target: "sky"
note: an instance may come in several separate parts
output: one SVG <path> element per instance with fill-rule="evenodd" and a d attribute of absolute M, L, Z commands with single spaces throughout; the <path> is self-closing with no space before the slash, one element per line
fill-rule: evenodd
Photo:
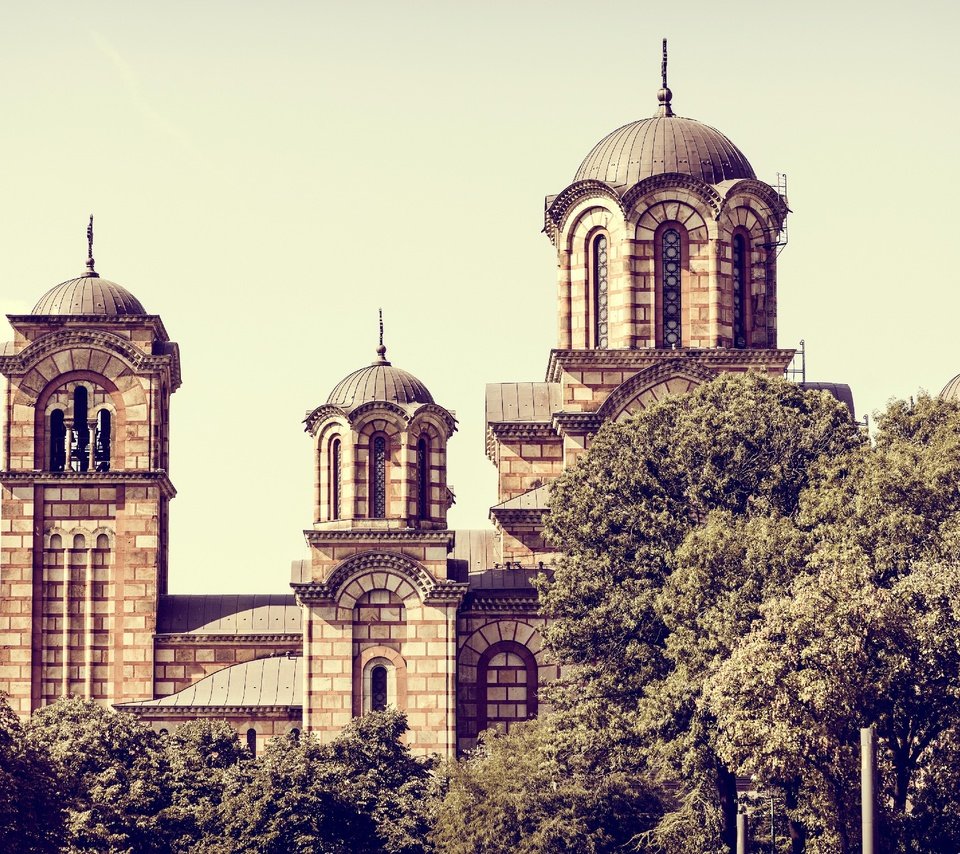
<path fill-rule="evenodd" d="M 542 230 L 544 196 L 562 191 L 591 147 L 612 129 L 655 113 L 662 37 L 669 37 L 673 109 L 721 130 L 745 153 L 761 179 L 789 176 L 789 243 L 779 258 L 779 344 L 806 342 L 808 379 L 850 383 L 860 416 L 922 389 L 935 393 L 959 370 L 960 275 L 956 274 L 960 52 L 956 48 L 960 3 L 741 2 L 721 11 L 713 2 L 379 2 L 86 2 L 6 3 L 0 33 L 0 240 L 2 313 L 26 313 L 47 289 L 84 269 L 87 215 L 95 214 L 97 270 L 134 293 L 180 345 L 184 384 L 171 401 L 171 474 L 179 493 L 171 504 L 170 592 L 283 592 L 291 561 L 306 555 L 302 531 L 310 525 L 313 454 L 302 421 L 342 377 L 375 358 L 378 307 L 383 309 L 389 359 L 424 380 L 437 402 L 456 412 L 460 428 L 448 446 L 449 478 L 457 496 L 450 527 L 482 528 L 496 496 L 495 470 L 482 451 L 485 383 L 542 379 L 556 335 L 556 256 Z"/>

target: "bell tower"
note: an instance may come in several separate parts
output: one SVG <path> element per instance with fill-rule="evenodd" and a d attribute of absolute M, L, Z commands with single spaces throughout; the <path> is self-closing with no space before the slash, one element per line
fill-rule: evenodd
<path fill-rule="evenodd" d="M 324 403 L 307 414 L 305 425 L 313 443 L 315 467 L 314 525 L 305 531 L 311 559 L 294 563 L 292 586 L 304 610 L 305 652 L 304 726 L 324 739 L 333 738 L 352 717 L 392 705 L 408 714 L 410 747 L 419 753 L 454 754 L 456 743 L 456 701 L 457 609 L 468 585 L 448 578 L 448 554 L 455 540 L 445 521 L 453 497 L 446 480 L 446 446 L 456 427 L 454 414 L 437 404 L 422 381 L 388 361 L 382 335 L 375 360 L 339 381 Z"/>
<path fill-rule="evenodd" d="M 168 475 L 168 420 L 170 395 L 180 386 L 180 354 L 157 315 L 149 314 L 129 290 L 98 275 L 93 258 L 93 221 L 90 217 L 86 271 L 48 290 L 27 315 L 7 315 L 15 336 L 0 354 L 0 372 L 6 380 L 3 407 L 4 446 L 0 479 L 2 491 L 2 561 L 0 571 L 0 688 L 23 715 L 67 693 L 109 703 L 153 697 L 153 643 L 158 595 L 167 589 L 167 503 L 176 494 Z"/>

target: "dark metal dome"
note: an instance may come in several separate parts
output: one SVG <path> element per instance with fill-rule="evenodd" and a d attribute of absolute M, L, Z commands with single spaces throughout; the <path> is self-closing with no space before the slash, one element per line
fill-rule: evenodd
<path fill-rule="evenodd" d="M 82 276 L 60 283 L 43 295 L 31 311 L 32 315 L 74 315 L 132 316 L 148 314 L 142 304 L 128 291 L 117 283 L 101 278 L 95 273 L 88 272 Z"/>
<path fill-rule="evenodd" d="M 631 186 L 648 177 L 668 173 L 679 173 L 694 176 L 709 184 L 715 184 L 732 179 L 756 179 L 754 171 L 744 154 L 720 131 L 694 120 L 673 116 L 668 110 L 660 115 L 627 124 L 604 137 L 581 163 L 574 180 L 595 179 L 613 186 Z"/>
<path fill-rule="evenodd" d="M 381 345 L 378 349 L 378 360 L 370 365 L 355 371 L 339 382 L 328 397 L 327 403 L 349 410 L 369 401 L 385 401 L 402 405 L 435 403 L 432 395 L 423 383 L 413 375 L 392 365 L 385 357 L 386 349 Z"/>
<path fill-rule="evenodd" d="M 960 402 L 960 375 L 957 375 L 946 384 L 940 393 L 939 397 L 944 400 Z"/>

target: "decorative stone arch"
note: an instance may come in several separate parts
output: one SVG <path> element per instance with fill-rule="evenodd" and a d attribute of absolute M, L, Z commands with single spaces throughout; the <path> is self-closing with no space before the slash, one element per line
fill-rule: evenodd
<path fill-rule="evenodd" d="M 387 589 L 397 594 L 407 608 L 415 602 L 418 606 L 429 594 L 435 585 L 434 577 L 420 564 L 411 558 L 394 553 L 374 551 L 367 551 L 345 559 L 333 569 L 325 583 L 340 609 L 352 610 L 359 595 L 371 589 Z M 360 579 L 372 575 L 372 586 L 362 584 Z"/>
<path fill-rule="evenodd" d="M 476 682 L 476 668 L 484 652 L 490 647 L 503 641 L 510 641 L 526 648 L 540 666 L 544 664 L 544 653 L 541 637 L 538 628 L 525 621 L 517 619 L 497 619 L 489 622 L 477 629 L 464 640 L 458 652 L 459 677 L 466 682 Z"/>
<path fill-rule="evenodd" d="M 345 423 L 349 424 L 349 419 L 346 411 L 339 407 L 331 404 L 324 404 L 317 407 L 311 412 L 307 416 L 304 420 L 305 427 L 304 430 L 314 436 L 319 425 L 324 424 L 327 419 L 343 419 Z"/>
<path fill-rule="evenodd" d="M 407 709 L 407 669 L 404 657 L 398 651 L 386 646 L 378 645 L 364 647 L 354 659 L 353 676 L 353 716 L 358 717 L 371 711 L 368 701 L 370 697 L 369 682 L 372 668 L 381 662 L 387 663 L 392 670 L 388 677 L 388 698 L 392 682 L 393 705 L 401 711 Z"/>
<path fill-rule="evenodd" d="M 772 232 L 779 231 L 789 211 L 783 198 L 770 186 L 760 181 L 748 179 L 744 179 L 736 182 L 727 189 L 719 213 L 720 217 L 727 209 L 741 206 L 752 207 L 761 218 L 766 221 L 766 227 Z"/>
<path fill-rule="evenodd" d="M 450 412 L 437 404 L 423 404 L 410 416 L 409 429 L 413 431 L 425 424 L 431 425 L 436 432 L 438 436 L 442 436 L 445 441 L 457 430 L 457 422 Z"/>
<path fill-rule="evenodd" d="M 665 223 L 674 222 L 682 226 L 686 231 L 688 240 L 694 244 L 704 243 L 718 235 L 717 226 L 709 208 L 704 205 L 679 200 L 667 193 L 662 199 L 658 193 L 653 196 L 640 200 L 635 208 L 636 218 L 630 218 L 635 227 L 634 231 L 635 239 L 639 241 L 653 241 L 658 229 Z"/>
<path fill-rule="evenodd" d="M 693 361 L 678 359 L 664 362 L 647 368 L 625 381 L 610 394 L 596 414 L 602 419 L 618 422 L 623 421 L 641 409 L 667 396 L 689 392 L 697 386 L 714 378 L 717 374 Z"/>
<path fill-rule="evenodd" d="M 619 196 L 608 184 L 592 179 L 572 183 L 554 199 L 545 212 L 545 225 L 544 230 L 553 244 L 560 250 L 558 237 L 567 230 L 566 224 L 571 215 L 582 205 L 600 202 L 612 211 L 618 210 L 622 218 L 624 214 L 624 209 Z"/>
<path fill-rule="evenodd" d="M 514 641 L 500 641 L 490 645 L 480 657 L 477 667 L 477 729 L 482 731 L 496 724 L 488 718 L 489 711 L 493 708 L 509 707 L 513 713 L 508 716 L 515 721 L 535 717 L 538 709 L 539 683 L 539 663 L 527 647 Z M 519 659 L 526 677 L 519 692 L 522 696 L 510 696 L 510 692 L 517 691 L 520 687 L 516 681 L 500 685 L 491 685 L 490 672 L 499 659 L 508 656 Z M 499 690 L 505 697 L 491 698 L 490 693 Z M 522 708 L 517 706 L 522 702 Z"/>
<path fill-rule="evenodd" d="M 562 250 L 571 254 L 571 263 L 575 264 L 576 254 L 581 251 L 591 233 L 601 229 L 605 230 L 610 237 L 611 244 L 619 245 L 626 234 L 625 221 L 622 209 L 619 204 L 613 205 L 603 198 L 589 198 L 584 200 L 569 211 L 562 228 Z"/>
<path fill-rule="evenodd" d="M 705 223 L 716 218 L 721 208 L 722 199 L 715 189 L 696 177 L 678 173 L 667 173 L 646 178 L 636 184 L 624 194 L 623 200 L 627 221 L 636 225 L 644 212 L 653 205 L 659 203 L 681 203 L 696 209 Z"/>
<path fill-rule="evenodd" d="M 404 430 L 409 419 L 407 412 L 399 405 L 391 402 L 381 401 L 371 401 L 358 406 L 349 413 L 349 420 L 352 427 L 358 433 L 362 432 L 369 423 L 379 420 L 393 425 L 398 432 Z"/>
<path fill-rule="evenodd" d="M 92 531 L 91 538 L 92 544 L 94 548 L 101 549 L 105 548 L 113 552 L 115 545 L 115 533 L 109 526 L 99 526 Z M 104 536 L 106 539 L 106 545 L 102 547 L 101 540 Z"/>
<path fill-rule="evenodd" d="M 354 433 L 348 420 L 338 409 L 335 414 L 330 414 L 323 420 L 314 424 L 312 432 L 314 440 L 314 480 L 315 520 L 319 522 L 336 521 L 352 517 L 344 488 L 352 473 Z M 334 460 L 334 442 L 339 439 L 339 460 Z M 333 470 L 336 461 L 337 471 Z"/>
<path fill-rule="evenodd" d="M 43 537 L 43 545 L 44 549 L 52 550 L 58 548 L 63 549 L 68 541 L 72 542 L 72 537 L 67 530 L 59 526 L 53 526 L 44 532 Z M 60 537 L 60 543 L 59 547 L 53 544 L 53 537 Z"/>

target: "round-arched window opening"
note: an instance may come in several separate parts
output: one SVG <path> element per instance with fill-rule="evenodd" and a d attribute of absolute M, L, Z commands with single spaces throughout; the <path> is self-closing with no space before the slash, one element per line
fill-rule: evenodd
<path fill-rule="evenodd" d="M 388 675 L 387 668 L 381 665 L 373 667 L 371 674 L 371 707 L 373 711 L 382 711 L 386 709 L 388 705 Z"/>
<path fill-rule="evenodd" d="M 97 550 L 109 550 L 109 537 L 105 534 L 102 533 L 97 536 L 96 545 Z"/>
<path fill-rule="evenodd" d="M 73 549 L 77 550 L 86 548 L 86 541 L 84 535 L 80 534 L 75 534 L 73 540 Z"/>
<path fill-rule="evenodd" d="M 256 759 L 257 751 L 257 731 L 253 728 L 247 729 L 246 740 L 247 747 L 252 757 Z"/>

